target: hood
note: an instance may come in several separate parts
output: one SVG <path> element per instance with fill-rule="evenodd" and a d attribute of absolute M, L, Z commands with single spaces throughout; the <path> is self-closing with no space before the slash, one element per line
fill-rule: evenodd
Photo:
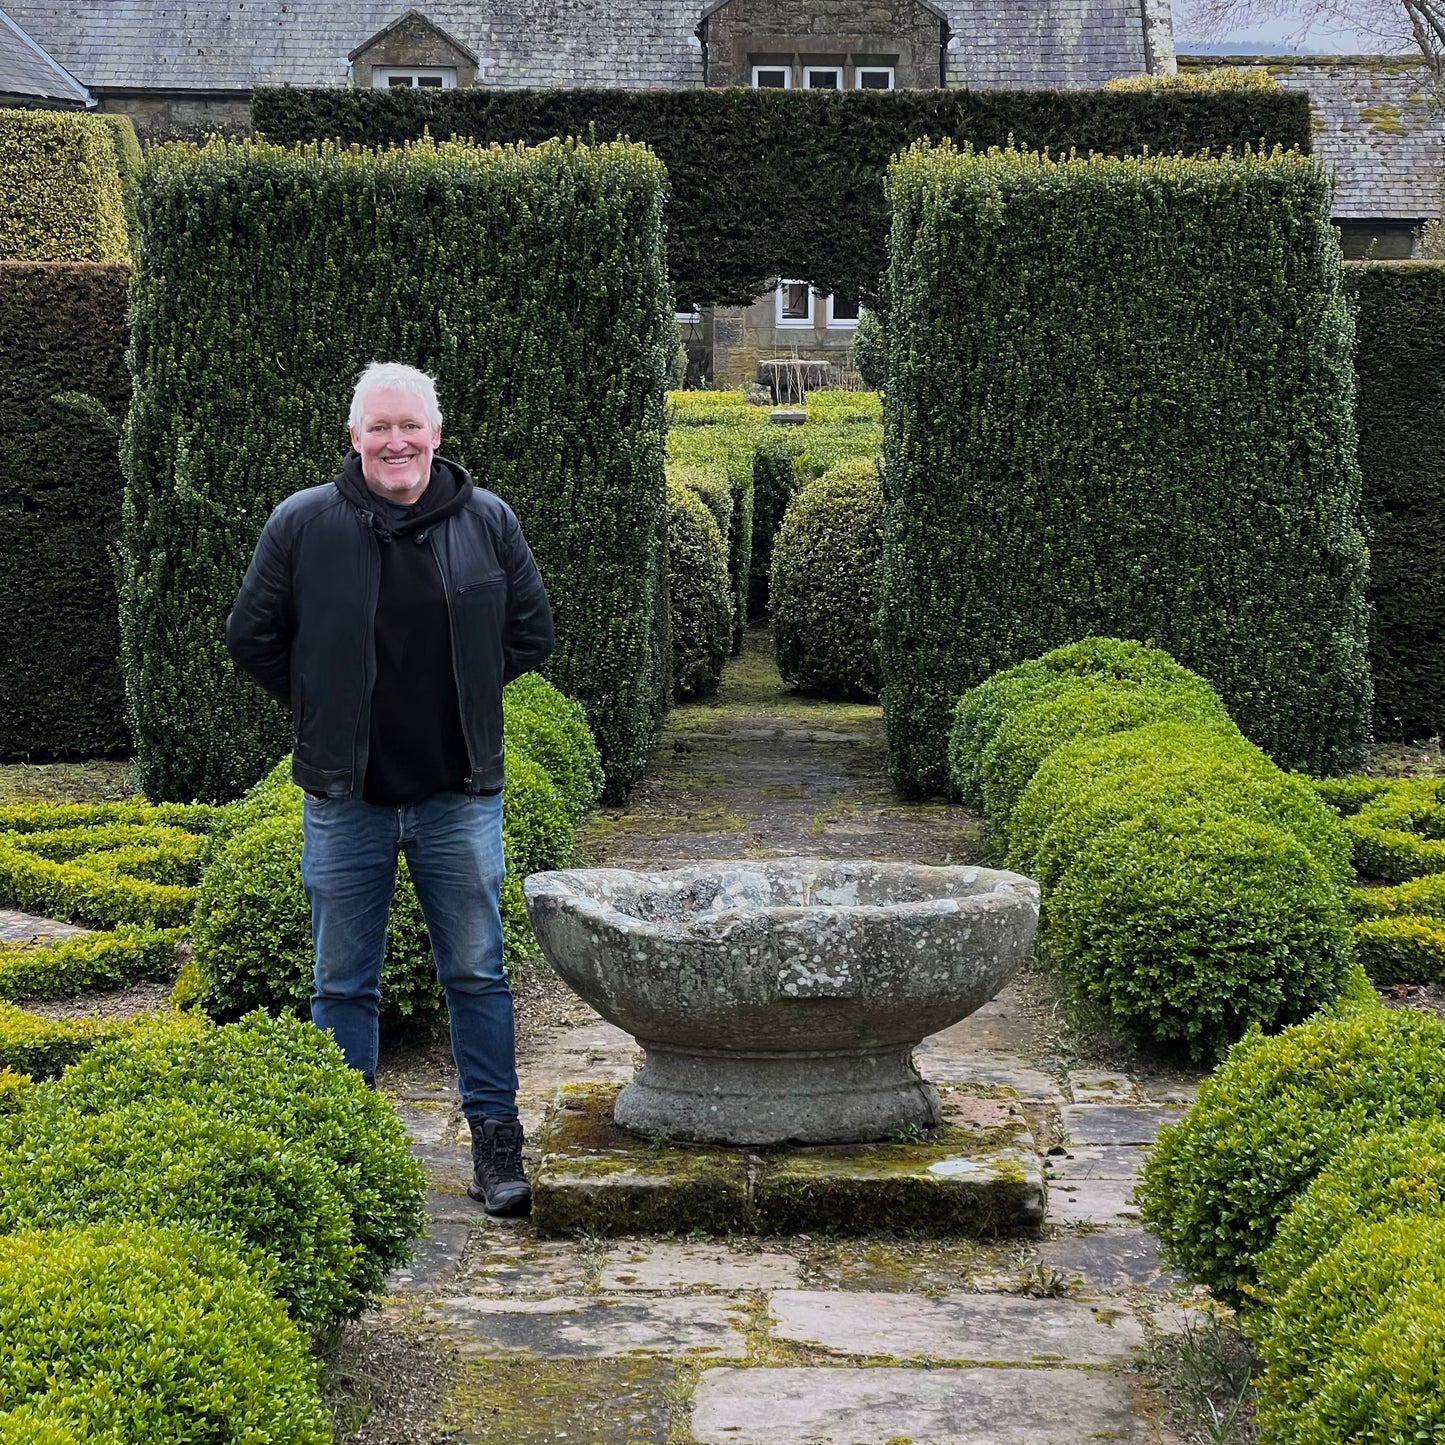
<path fill-rule="evenodd" d="M 417 502 L 397 521 L 393 521 L 365 483 L 360 455 L 353 449 L 348 454 L 334 483 L 345 498 L 371 516 L 373 526 L 384 535 L 404 535 L 432 525 L 454 514 L 464 506 L 473 489 L 471 478 L 464 468 L 439 456 L 433 458 L 428 486 Z"/>

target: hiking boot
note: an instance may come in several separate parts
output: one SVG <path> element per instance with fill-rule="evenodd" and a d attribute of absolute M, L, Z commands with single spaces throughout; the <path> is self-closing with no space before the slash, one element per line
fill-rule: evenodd
<path fill-rule="evenodd" d="M 529 1214 L 531 1209 L 531 1189 L 522 1165 L 523 1129 L 518 1121 L 488 1117 L 472 1128 L 472 1155 L 475 1176 L 468 1188 L 469 1196 L 483 1203 L 487 1213 L 500 1216 L 519 1216 Z"/>

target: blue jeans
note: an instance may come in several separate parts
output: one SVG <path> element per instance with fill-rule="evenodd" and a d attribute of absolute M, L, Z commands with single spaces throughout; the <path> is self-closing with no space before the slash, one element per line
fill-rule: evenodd
<path fill-rule="evenodd" d="M 512 997 L 504 974 L 499 895 L 504 873 L 501 797 L 442 793 L 413 805 L 392 808 L 358 800 L 304 798 L 301 879 L 310 905 L 316 960 L 311 1016 L 316 1027 L 333 1033 L 347 1062 L 374 1087 L 378 1048 L 379 984 L 399 855 L 404 855 L 426 922 L 438 976 L 445 990 L 463 1113 L 474 1124 L 488 1117 L 516 1120 L 515 1036 Z"/>

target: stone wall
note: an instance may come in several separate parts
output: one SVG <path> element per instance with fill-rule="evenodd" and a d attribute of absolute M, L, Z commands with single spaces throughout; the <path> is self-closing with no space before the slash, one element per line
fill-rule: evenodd
<path fill-rule="evenodd" d="M 831 362 L 836 373 L 851 368 L 850 351 L 854 328 L 826 326 L 826 299 L 815 295 L 813 327 L 781 327 L 777 326 L 776 293 L 770 290 L 747 307 L 715 308 L 711 310 L 712 372 L 716 386 L 733 389 L 756 379 L 758 362 L 779 357 Z"/>
<path fill-rule="evenodd" d="M 249 134 L 251 129 L 250 92 L 178 93 L 138 90 L 97 93 L 101 113 L 123 114 L 131 119 L 138 137 L 144 140 L 198 139 L 214 132 L 234 137 Z"/>
<path fill-rule="evenodd" d="M 939 15 L 916 0 L 729 0 L 707 19 L 708 86 L 751 86 L 754 64 L 790 65 L 793 88 L 802 88 L 806 65 L 838 65 L 844 67 L 843 86 L 853 88 L 856 65 L 894 66 L 896 88 L 934 88 L 940 84 L 941 22 Z"/>

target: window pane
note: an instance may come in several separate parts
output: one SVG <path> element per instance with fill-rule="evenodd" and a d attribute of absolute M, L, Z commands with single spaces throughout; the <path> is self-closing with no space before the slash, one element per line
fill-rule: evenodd
<path fill-rule="evenodd" d="M 784 320 L 807 320 L 809 315 L 810 288 L 807 282 L 783 282 L 781 286 L 782 292 L 782 306 L 781 314 Z"/>
<path fill-rule="evenodd" d="M 413 77 L 405 75 L 389 75 L 386 82 L 388 88 L 403 87 L 411 88 L 413 84 Z"/>
<path fill-rule="evenodd" d="M 837 320 L 858 320 L 860 313 L 860 305 L 856 298 L 850 298 L 835 294 L 832 298 L 832 317 Z"/>
<path fill-rule="evenodd" d="M 788 88 L 788 74 L 783 68 L 765 69 L 760 68 L 755 71 L 755 87 L 760 88 Z"/>
<path fill-rule="evenodd" d="M 419 87 L 436 88 L 442 88 L 443 84 L 442 77 L 435 75 L 423 75 L 418 78 L 417 83 Z"/>
<path fill-rule="evenodd" d="M 888 90 L 893 88 L 893 80 L 892 71 L 885 69 L 860 69 L 858 73 L 858 86 L 862 89 L 869 89 Z"/>
<path fill-rule="evenodd" d="M 809 69 L 807 76 L 807 84 L 809 89 L 840 89 L 841 72 L 835 69 Z"/>

